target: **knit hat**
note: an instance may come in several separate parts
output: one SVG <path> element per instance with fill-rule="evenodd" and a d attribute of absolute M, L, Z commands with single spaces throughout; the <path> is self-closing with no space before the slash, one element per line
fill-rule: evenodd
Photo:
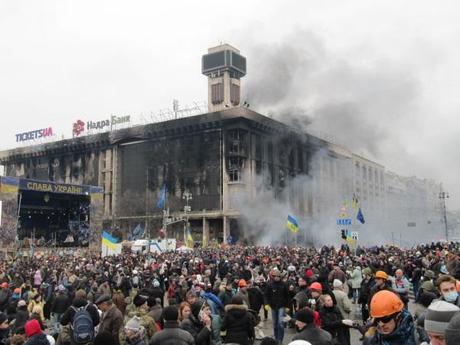
<path fill-rule="evenodd" d="M 177 307 L 173 306 L 168 306 L 164 308 L 162 316 L 165 321 L 177 321 L 178 319 L 178 311 Z"/>
<path fill-rule="evenodd" d="M 445 331 L 445 336 L 446 344 L 449 345 L 453 345 L 458 344 L 458 340 L 460 339 L 460 312 L 457 312 L 451 319 Z"/>
<path fill-rule="evenodd" d="M 27 321 L 24 328 L 25 328 L 25 332 L 27 336 L 29 338 L 37 334 L 42 334 L 42 331 L 39 323 L 38 320 L 34 319 L 30 319 L 32 320 Z"/>
<path fill-rule="evenodd" d="M 306 308 L 299 310 L 295 315 L 295 319 L 306 324 L 310 324 L 313 323 L 314 319 L 314 315 L 312 310 L 308 308 Z"/>
<path fill-rule="evenodd" d="M 0 312 L 0 324 L 3 324 L 6 320 L 7 322 L 8 318 L 6 314 L 2 312 Z"/>
<path fill-rule="evenodd" d="M 136 316 L 135 316 L 132 318 L 126 323 L 125 328 L 130 330 L 137 331 L 141 329 L 141 327 L 142 327 L 140 322 L 141 322 L 140 318 Z"/>
<path fill-rule="evenodd" d="M 334 288 L 338 288 L 342 287 L 343 283 L 338 279 L 334 279 L 333 282 L 333 286 Z"/>
<path fill-rule="evenodd" d="M 443 301 L 436 301 L 431 304 L 428 308 L 426 315 L 424 327 L 425 331 L 440 334 L 444 334 L 445 331 L 450 321 L 454 314 L 460 310 L 460 308 L 453 304 Z"/>

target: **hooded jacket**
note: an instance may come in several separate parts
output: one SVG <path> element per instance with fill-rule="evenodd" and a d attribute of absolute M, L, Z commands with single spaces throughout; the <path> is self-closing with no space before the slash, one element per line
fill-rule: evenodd
<path fill-rule="evenodd" d="M 255 323 L 254 317 L 249 313 L 246 305 L 234 304 L 228 304 L 225 308 L 226 313 L 223 320 L 221 328 L 222 331 L 226 331 L 225 343 L 234 343 L 242 345 L 249 345 L 255 337 L 255 333 L 254 329 Z"/>

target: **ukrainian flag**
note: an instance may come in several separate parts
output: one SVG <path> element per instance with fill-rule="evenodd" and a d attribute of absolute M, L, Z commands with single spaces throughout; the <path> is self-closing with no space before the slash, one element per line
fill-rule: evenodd
<path fill-rule="evenodd" d="M 102 235 L 102 244 L 112 250 L 116 250 L 116 245 L 118 241 L 117 239 L 107 232 L 104 231 Z"/>
<path fill-rule="evenodd" d="M 1 177 L 0 186 L 0 192 L 4 193 L 8 193 L 17 194 L 19 189 L 19 181 L 17 178 L 11 177 Z"/>
<path fill-rule="evenodd" d="M 185 239 L 186 245 L 187 247 L 192 248 L 194 247 L 194 243 L 192 235 L 191 230 L 192 229 L 188 228 L 186 230 L 186 241 Z"/>
<path fill-rule="evenodd" d="M 287 227 L 291 232 L 296 233 L 299 231 L 299 227 L 297 219 L 293 216 L 292 215 L 288 215 L 287 222 Z"/>

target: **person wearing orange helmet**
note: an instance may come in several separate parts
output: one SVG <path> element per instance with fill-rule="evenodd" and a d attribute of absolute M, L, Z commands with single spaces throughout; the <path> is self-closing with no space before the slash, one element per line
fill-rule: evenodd
<path fill-rule="evenodd" d="M 383 271 L 377 271 L 374 276 L 374 285 L 371 289 L 368 306 L 369 305 L 374 295 L 378 292 L 383 290 L 387 290 L 393 292 L 394 292 L 392 288 L 392 283 L 389 279 L 389 277 L 387 273 Z"/>
<path fill-rule="evenodd" d="M 392 291 L 382 290 L 375 293 L 370 302 L 370 314 L 373 320 L 373 324 L 376 332 L 369 340 L 369 345 L 415 345 L 414 326 L 413 318 L 408 311 L 404 308 L 404 304 L 398 295 Z"/>

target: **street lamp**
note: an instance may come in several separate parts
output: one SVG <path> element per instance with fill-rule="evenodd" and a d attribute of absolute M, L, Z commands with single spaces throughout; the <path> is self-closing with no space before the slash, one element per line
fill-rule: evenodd
<path fill-rule="evenodd" d="M 450 198 L 448 192 L 445 192 L 441 190 L 441 191 L 439 194 L 439 199 L 441 200 L 443 211 L 443 215 L 444 219 L 445 229 L 446 241 L 448 241 L 448 231 L 447 220 L 446 203 L 446 199 Z"/>

